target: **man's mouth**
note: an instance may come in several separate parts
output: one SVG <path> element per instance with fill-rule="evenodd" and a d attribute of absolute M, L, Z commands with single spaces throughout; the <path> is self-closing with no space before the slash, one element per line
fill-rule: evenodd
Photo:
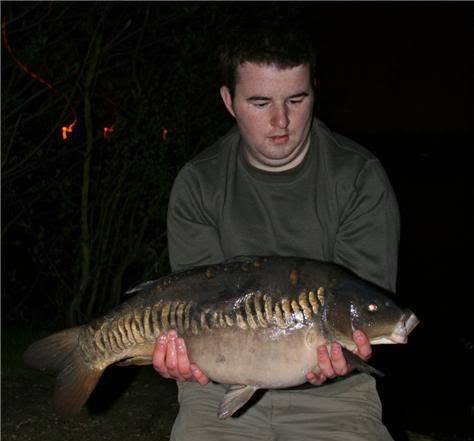
<path fill-rule="evenodd" d="M 287 133 L 286 135 L 282 135 L 272 136 L 270 138 L 273 142 L 273 143 L 277 144 L 281 144 L 287 142 L 289 138 L 289 136 Z"/>

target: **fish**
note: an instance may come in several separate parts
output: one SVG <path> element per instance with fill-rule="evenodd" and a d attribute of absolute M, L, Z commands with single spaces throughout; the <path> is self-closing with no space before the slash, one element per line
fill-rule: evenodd
<path fill-rule="evenodd" d="M 59 415 L 68 416 L 78 413 L 87 400 L 106 368 L 114 364 L 121 366 L 151 364 L 156 338 L 173 328 L 185 341 L 190 361 L 196 363 L 209 379 L 229 386 L 216 412 L 219 419 L 227 419 L 247 403 L 257 389 L 276 389 L 294 387 L 306 383 L 306 373 L 319 371 L 316 347 L 337 342 L 341 344 L 347 362 L 360 371 L 375 374 L 382 374 L 354 354 L 356 347 L 352 337 L 353 331 L 360 328 L 373 344 L 404 344 L 419 320 L 411 310 L 403 309 L 396 304 L 392 293 L 359 277 L 341 265 L 300 257 L 268 256 L 240 256 L 218 264 L 195 267 L 143 283 L 128 291 L 126 300 L 103 316 L 85 324 L 60 331 L 31 344 L 24 354 L 25 363 L 30 367 L 58 373 L 53 396 L 54 407 Z"/>

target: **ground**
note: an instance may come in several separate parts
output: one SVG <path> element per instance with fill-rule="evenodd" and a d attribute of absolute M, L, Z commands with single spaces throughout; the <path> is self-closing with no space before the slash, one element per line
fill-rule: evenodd
<path fill-rule="evenodd" d="M 51 399 L 54 378 L 50 375 L 24 368 L 13 368 L 3 367 L 2 372 L 2 441 L 45 441 L 120 440 L 160 441 L 168 440 L 172 423 L 178 410 L 176 385 L 173 381 L 161 379 L 150 367 L 109 368 L 90 399 L 87 406 L 78 416 L 68 419 L 59 418 L 53 411 Z M 425 434 L 419 434 L 408 431 L 401 436 L 400 441 L 465 441 L 466 437 Z"/>
<path fill-rule="evenodd" d="M 53 411 L 51 397 L 53 378 L 45 374 L 26 369 L 3 369 L 2 374 L 2 440 L 7 441 L 47 441 L 112 440 L 131 440 L 135 439 L 155 441 L 168 440 L 172 422 L 178 410 L 175 384 L 168 380 L 163 380 L 149 368 L 123 368 L 121 373 L 117 373 L 118 367 L 103 378 L 87 406 L 79 415 L 69 419 L 60 418 Z M 120 384 L 119 390 L 111 388 L 112 383 Z M 104 401 L 105 395 L 111 399 Z"/>

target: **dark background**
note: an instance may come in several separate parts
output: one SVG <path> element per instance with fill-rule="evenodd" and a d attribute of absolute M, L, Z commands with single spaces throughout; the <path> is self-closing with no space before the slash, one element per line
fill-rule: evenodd
<path fill-rule="evenodd" d="M 2 328 L 35 332 L 60 328 L 99 315 L 121 300 L 123 291 L 136 283 L 168 272 L 165 219 L 167 199 L 173 179 L 183 163 L 226 131 L 233 124 L 219 100 L 215 50 L 227 27 L 249 15 L 279 14 L 310 28 L 318 51 L 320 87 L 317 96 L 317 115 L 332 129 L 364 145 L 381 159 L 398 197 L 402 222 L 398 295 L 422 320 L 406 347 L 377 347 L 373 363 L 387 374 L 379 383 L 388 425 L 400 438 L 405 429 L 463 434 L 472 429 L 473 269 L 473 192 L 471 152 L 473 147 L 473 4 L 468 2 L 379 3 L 189 2 L 177 3 L 143 2 L 2 2 L 2 15 L 5 19 L 2 55 Z M 61 128 L 76 118 L 76 126 L 66 141 L 61 138 Z M 110 139 L 104 139 L 103 126 L 115 128 Z"/>

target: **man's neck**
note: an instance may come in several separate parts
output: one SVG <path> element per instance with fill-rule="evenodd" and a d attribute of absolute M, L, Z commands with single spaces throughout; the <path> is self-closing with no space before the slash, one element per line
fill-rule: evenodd
<path fill-rule="evenodd" d="M 276 165 L 274 166 L 265 164 L 259 161 L 251 155 L 247 145 L 244 144 L 244 149 L 243 153 L 248 163 L 253 167 L 263 171 L 272 172 L 281 172 L 288 171 L 297 167 L 302 163 L 308 152 L 311 140 L 309 135 L 308 138 L 303 146 L 298 150 L 297 155 L 293 159 L 286 163 L 282 165 Z"/>

